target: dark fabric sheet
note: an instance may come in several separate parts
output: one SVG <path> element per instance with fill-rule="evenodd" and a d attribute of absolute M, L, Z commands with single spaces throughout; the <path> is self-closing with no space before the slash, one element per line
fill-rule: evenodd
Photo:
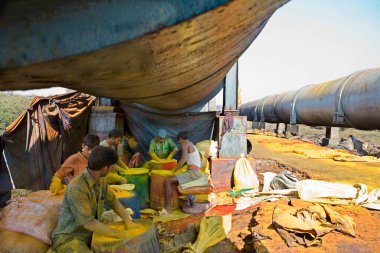
<path fill-rule="evenodd" d="M 91 106 L 95 101 L 95 97 L 77 92 L 69 94 L 44 98 L 35 97 L 32 101 L 28 109 L 13 122 L 6 130 L 4 135 L 9 141 L 5 142 L 4 151 L 10 173 L 16 188 L 22 188 L 35 190 L 48 189 L 53 175 L 59 168 L 62 162 L 69 156 L 75 153 L 81 148 L 82 140 L 87 132 L 88 118 Z M 48 105 L 52 111 L 49 114 L 47 110 Z"/>
<path fill-rule="evenodd" d="M 2 136 L 0 136 L 0 194 L 3 192 L 7 192 L 11 190 L 12 188 L 12 186 L 8 171 L 5 160 L 3 155 L 3 151 L 5 146 L 5 138 Z"/>
<path fill-rule="evenodd" d="M 138 147 L 144 160 L 149 160 L 149 156 L 148 151 L 150 142 L 157 134 L 158 129 L 163 128 L 168 132 L 168 136 L 172 137 L 176 143 L 180 150 L 180 148 L 176 139 L 176 135 L 182 130 L 189 132 L 189 139 L 195 144 L 200 141 L 212 138 L 215 119 L 215 112 L 197 112 L 165 115 L 161 114 L 156 114 L 140 110 L 132 106 L 124 104 L 119 104 L 125 113 L 126 122 L 130 132 L 138 141 Z M 180 154 L 179 153 L 175 156 L 178 160 Z"/>
<path fill-rule="evenodd" d="M 3 150 L 5 142 L 5 140 L 1 135 L 0 138 L 0 208 L 4 207 L 6 202 L 10 199 L 11 195 L 12 186 L 8 171 L 3 154 Z"/>

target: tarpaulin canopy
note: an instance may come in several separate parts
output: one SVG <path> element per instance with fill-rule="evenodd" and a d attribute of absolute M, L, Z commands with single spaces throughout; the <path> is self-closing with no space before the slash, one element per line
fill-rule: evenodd
<path fill-rule="evenodd" d="M 51 3 L 41 0 L 29 1 L 23 0 L 6 1 L 1 7 L 0 24 L 0 90 L 9 90 L 30 89 L 60 86 L 103 97 L 112 98 L 128 103 L 135 103 L 161 110 L 184 110 L 203 101 L 216 89 L 233 65 L 259 34 L 275 11 L 289 0 L 242 0 L 228 1 L 224 0 L 164 1 L 145 0 L 134 1 L 85 0 L 76 5 L 74 1 L 55 1 Z"/>
<path fill-rule="evenodd" d="M 37 190 L 42 189 L 46 189 L 50 184 L 51 179 L 56 170 L 58 170 L 62 162 L 70 155 L 76 152 L 81 148 L 82 140 L 87 131 L 88 117 L 91 107 L 95 100 L 95 97 L 82 93 L 76 92 L 64 95 L 45 98 L 35 97 L 30 104 L 29 108 L 16 119 L 6 130 L 3 135 L 5 139 L 4 152 L 7 165 L 16 188 L 23 188 Z"/>

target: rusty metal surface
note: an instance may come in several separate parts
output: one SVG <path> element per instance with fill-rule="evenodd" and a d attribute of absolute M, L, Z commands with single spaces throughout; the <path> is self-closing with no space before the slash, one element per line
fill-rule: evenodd
<path fill-rule="evenodd" d="M 2 65 L 0 72 L 0 90 L 30 89 L 60 86 L 81 91 L 98 96 L 114 98 L 124 102 L 141 104 L 154 108 L 164 110 L 171 110 L 187 108 L 203 100 L 216 89 L 225 76 L 227 72 L 258 35 L 274 12 L 289 0 L 236 0 L 212 9 L 190 19 L 134 39 L 128 40 L 112 45 L 98 45 L 98 49 L 92 51 L 16 68 L 9 68 Z M 1 49 L 4 56 L 4 50 L 12 50 L 9 46 Z M 86 33 L 77 36 L 87 37 Z M 103 22 L 113 22 L 111 19 Z M 4 36 L 3 30 L 0 36 Z"/>
<path fill-rule="evenodd" d="M 380 129 L 380 120 L 379 116 L 380 108 L 380 68 L 361 71 L 359 71 L 345 77 L 323 83 L 306 86 L 296 91 L 291 91 L 267 97 L 244 104 L 240 108 L 240 115 L 246 115 L 249 121 L 253 121 L 273 123 L 280 123 L 303 124 L 313 126 L 332 126 L 351 127 L 366 130 Z M 260 112 L 263 107 L 263 113 Z"/>

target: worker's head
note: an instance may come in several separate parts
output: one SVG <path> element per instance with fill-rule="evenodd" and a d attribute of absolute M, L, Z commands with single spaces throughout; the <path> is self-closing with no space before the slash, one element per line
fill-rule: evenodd
<path fill-rule="evenodd" d="M 162 129 L 159 129 L 157 134 L 157 138 L 159 142 L 164 142 L 166 137 L 167 137 L 167 133 L 166 130 Z"/>
<path fill-rule="evenodd" d="M 186 131 L 182 131 L 178 133 L 177 138 L 178 142 L 180 143 L 185 140 L 188 140 L 188 132 Z"/>
<path fill-rule="evenodd" d="M 87 158 L 88 158 L 92 148 L 93 148 L 98 145 L 99 145 L 100 141 L 100 138 L 95 134 L 88 134 L 84 137 L 82 147 L 82 154 Z"/>
<path fill-rule="evenodd" d="M 97 146 L 92 149 L 92 150 L 89 156 L 88 163 L 88 168 L 93 171 L 101 171 L 101 176 L 103 177 L 107 175 L 110 170 L 111 166 L 117 162 L 118 158 L 118 156 L 116 152 L 112 149 L 108 147 L 101 146 Z"/>
<path fill-rule="evenodd" d="M 123 136 L 122 132 L 118 129 L 114 128 L 116 129 L 112 129 L 108 134 L 108 136 L 107 143 L 110 145 L 115 145 L 119 144 Z"/>

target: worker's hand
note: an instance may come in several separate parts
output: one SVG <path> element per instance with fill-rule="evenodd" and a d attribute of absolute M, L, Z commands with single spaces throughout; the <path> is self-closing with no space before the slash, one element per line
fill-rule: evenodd
<path fill-rule="evenodd" d="M 138 225 L 131 220 L 129 219 L 125 220 L 124 219 L 125 227 L 126 230 L 136 228 Z"/>
<path fill-rule="evenodd" d="M 167 160 L 171 160 L 176 153 L 176 151 L 172 151 L 168 156 L 166 159 Z"/>
<path fill-rule="evenodd" d="M 159 161 L 160 161 L 160 158 L 157 156 L 158 155 L 153 152 L 151 152 L 150 155 L 152 159 L 152 160 Z"/>
<path fill-rule="evenodd" d="M 105 175 L 105 180 L 107 184 L 125 184 L 127 183 L 127 179 L 115 173 L 111 172 L 106 176 Z"/>
<path fill-rule="evenodd" d="M 127 172 L 127 169 L 122 167 L 117 164 L 113 164 L 111 167 L 111 174 L 112 172 L 115 173 L 123 173 Z"/>
<path fill-rule="evenodd" d="M 50 186 L 50 190 L 54 195 L 58 195 L 63 194 L 66 188 L 66 186 L 61 183 L 61 179 L 59 177 L 55 176 L 52 178 L 52 182 Z"/>
<path fill-rule="evenodd" d="M 120 157 L 119 158 L 116 164 L 122 169 L 125 170 L 130 168 L 124 163 Z"/>

